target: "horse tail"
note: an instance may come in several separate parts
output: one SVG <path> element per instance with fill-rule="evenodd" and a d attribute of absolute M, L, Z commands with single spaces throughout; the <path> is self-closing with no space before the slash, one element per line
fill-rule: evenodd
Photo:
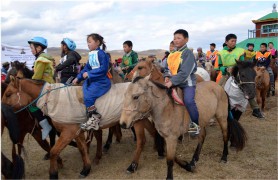
<path fill-rule="evenodd" d="M 15 160 L 15 161 L 12 174 L 12 179 L 23 179 L 25 172 L 25 167 L 23 159 L 20 155 L 16 155 Z"/>
<path fill-rule="evenodd" d="M 164 148 L 165 144 L 164 139 L 157 131 L 156 129 L 155 136 L 155 146 L 158 153 L 159 158 L 165 157 L 164 156 Z"/>
<path fill-rule="evenodd" d="M 14 113 L 12 108 L 9 106 L 2 103 L 1 106 L 1 108 L 2 114 L 7 122 L 7 127 L 9 131 L 9 135 L 13 143 L 16 144 L 18 143 L 20 135 L 20 131 L 17 117 L 15 113 Z"/>
<path fill-rule="evenodd" d="M 231 108 L 228 94 L 226 93 L 228 100 L 228 115 L 227 119 L 228 123 L 228 137 L 230 137 L 231 144 L 235 147 L 238 152 L 244 148 L 247 141 L 247 135 L 244 129 L 240 123 L 236 120 L 235 120 L 231 111 Z"/>
<path fill-rule="evenodd" d="M 6 179 L 12 179 L 13 173 L 13 164 L 1 151 L 1 172 Z"/>

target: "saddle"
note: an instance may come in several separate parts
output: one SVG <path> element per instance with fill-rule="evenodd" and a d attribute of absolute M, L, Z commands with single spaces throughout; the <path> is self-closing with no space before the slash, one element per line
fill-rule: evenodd
<path fill-rule="evenodd" d="M 185 106 L 184 102 L 183 101 L 183 93 L 181 89 L 176 87 L 174 88 L 172 88 L 171 91 L 171 95 L 175 103 L 179 105 Z"/>

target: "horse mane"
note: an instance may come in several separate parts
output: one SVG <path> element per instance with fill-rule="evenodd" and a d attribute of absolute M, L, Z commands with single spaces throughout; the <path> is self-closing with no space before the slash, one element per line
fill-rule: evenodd
<path fill-rule="evenodd" d="M 152 80 L 148 80 L 151 82 L 155 85 L 160 89 L 162 89 L 166 90 L 166 92 L 169 97 L 172 101 L 173 103 L 174 101 L 171 94 L 172 94 L 172 88 L 169 89 L 169 88 L 162 84 L 154 81 Z M 140 76 L 136 77 L 132 82 L 133 83 L 135 83 L 141 79 L 144 79 L 144 77 Z"/>
<path fill-rule="evenodd" d="M 22 79 L 29 81 L 30 81 L 34 84 L 39 85 L 43 85 L 47 82 L 43 80 L 30 79 L 28 78 L 19 78 L 17 79 L 21 79 L 24 80 Z"/>
<path fill-rule="evenodd" d="M 18 73 L 18 71 L 21 71 L 22 72 L 25 78 L 31 78 L 33 76 L 34 72 L 27 67 L 26 64 L 27 63 L 22 63 L 18 61 L 14 61 L 14 67 Z"/>
<path fill-rule="evenodd" d="M 254 62 L 251 60 L 246 60 L 244 61 L 240 61 L 234 66 L 231 75 L 232 73 L 232 76 L 236 77 L 238 73 L 239 69 L 252 68 L 254 67 Z"/>

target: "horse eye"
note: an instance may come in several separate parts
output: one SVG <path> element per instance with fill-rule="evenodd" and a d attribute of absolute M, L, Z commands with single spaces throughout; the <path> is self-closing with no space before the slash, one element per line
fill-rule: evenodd
<path fill-rule="evenodd" d="M 133 99 L 136 100 L 140 97 L 138 96 L 134 96 Z"/>
<path fill-rule="evenodd" d="M 10 97 L 11 95 L 11 93 L 6 93 L 6 97 Z"/>

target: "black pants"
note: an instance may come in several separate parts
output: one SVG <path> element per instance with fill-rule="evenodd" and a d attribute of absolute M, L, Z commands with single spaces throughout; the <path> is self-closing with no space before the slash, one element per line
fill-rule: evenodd
<path fill-rule="evenodd" d="M 36 118 L 38 121 L 39 122 L 43 121 L 41 120 L 47 119 L 47 117 L 43 115 L 42 111 L 40 110 L 38 110 L 34 112 L 31 112 L 32 116 Z"/>

